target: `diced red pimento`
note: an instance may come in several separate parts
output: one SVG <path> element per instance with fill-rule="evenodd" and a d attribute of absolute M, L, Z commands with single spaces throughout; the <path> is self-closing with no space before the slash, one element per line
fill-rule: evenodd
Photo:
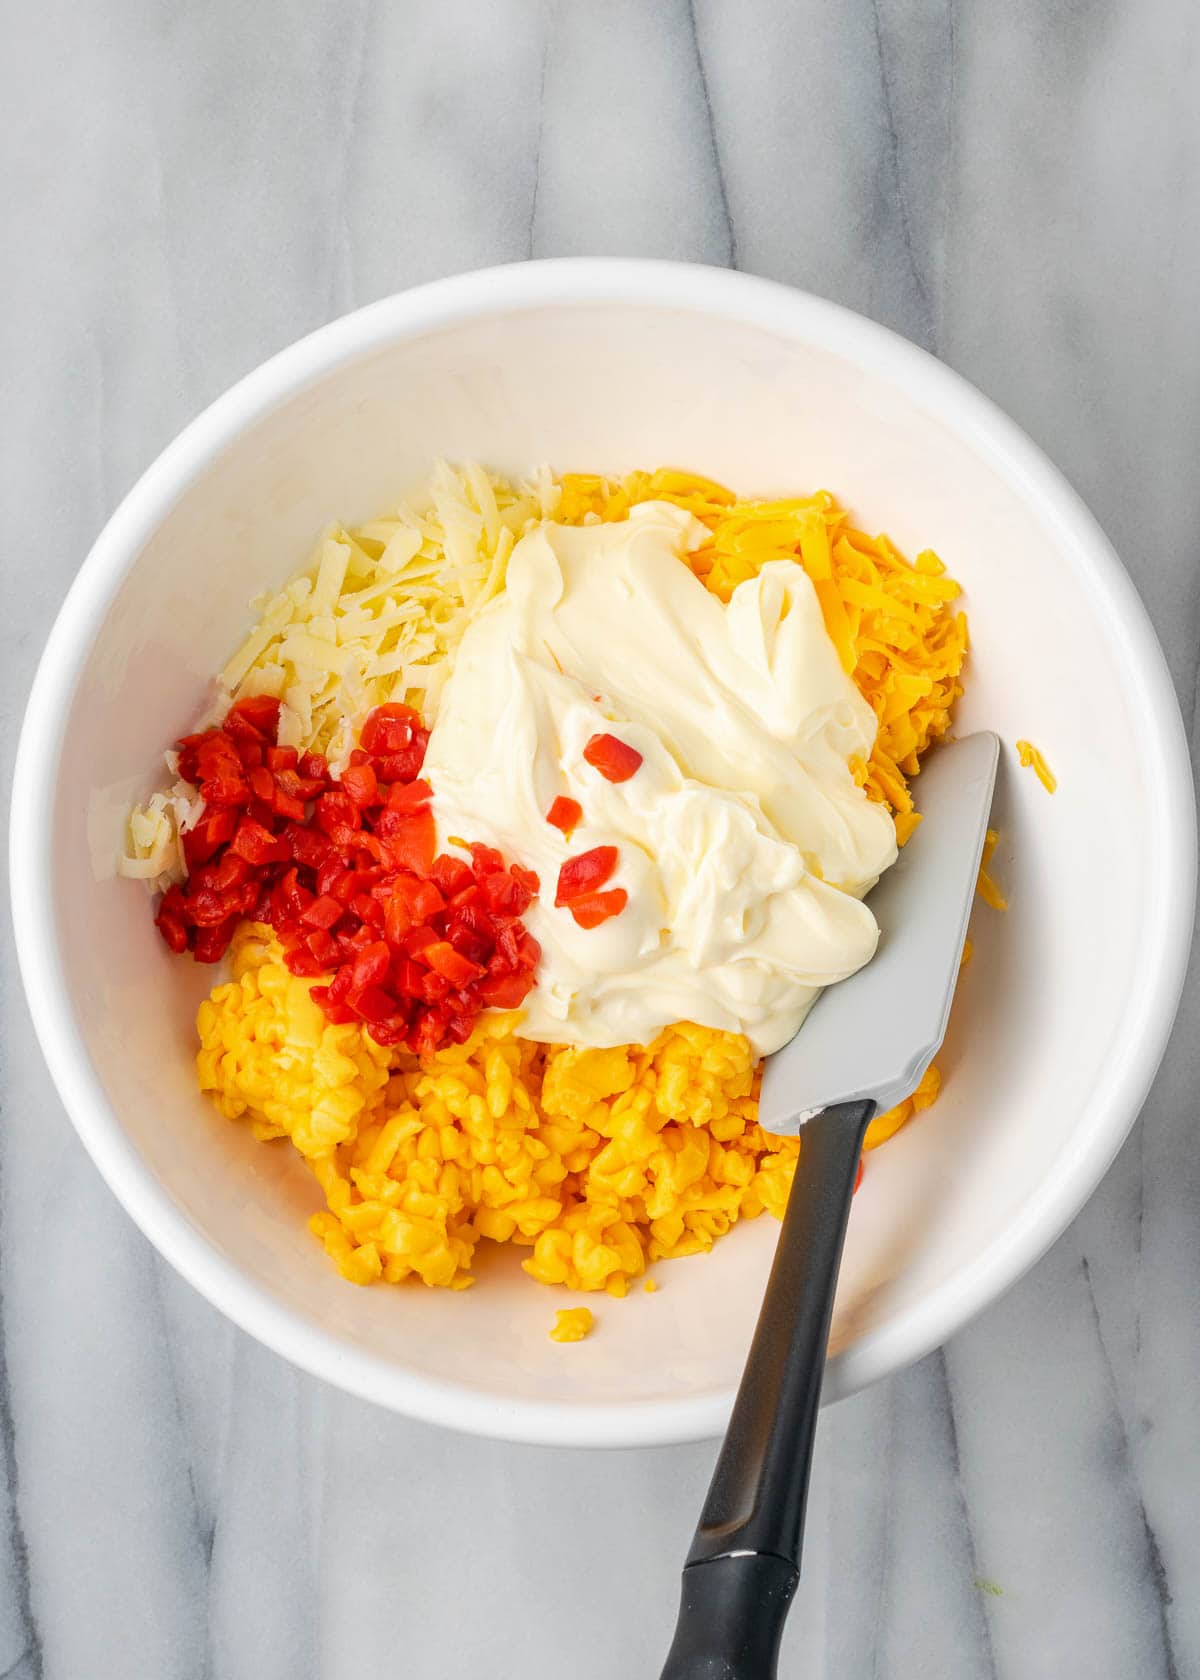
<path fill-rule="evenodd" d="M 375 708 L 368 717 L 360 734 L 360 749 L 365 754 L 382 756 L 400 750 L 410 744 L 420 726 L 420 715 L 412 708 L 400 703 L 389 703 Z"/>
<path fill-rule="evenodd" d="M 585 746 L 583 754 L 585 760 L 595 768 L 610 782 L 619 784 L 629 780 L 643 764 L 643 755 L 627 743 L 608 733 L 600 733 L 591 737 Z"/>
<path fill-rule="evenodd" d="M 627 904 L 629 898 L 625 889 L 617 888 L 611 890 L 581 894 L 570 901 L 569 909 L 577 924 L 584 929 L 593 929 L 622 912 Z"/>
<path fill-rule="evenodd" d="M 616 867 L 618 854 L 616 846 L 606 845 L 593 848 L 566 860 L 560 868 L 554 906 L 564 907 L 583 894 L 595 892 L 610 879 Z"/>
<path fill-rule="evenodd" d="M 425 947 L 420 957 L 432 970 L 458 988 L 481 978 L 487 973 L 486 967 L 463 956 L 449 941 L 438 941 Z"/>
<path fill-rule="evenodd" d="M 483 1007 L 518 1008 L 533 986 L 541 949 L 520 919 L 539 890 L 539 878 L 483 844 L 470 847 L 470 861 L 437 852 L 430 785 L 419 778 L 428 737 L 415 710 L 392 703 L 372 711 L 340 782 L 331 776 L 324 756 L 276 745 L 280 702 L 266 696 L 233 705 L 222 725 L 179 742 L 179 773 L 201 789 L 207 808 L 182 839 L 190 877 L 164 894 L 155 920 L 170 949 L 209 963 L 221 959 L 240 920 L 253 917 L 273 925 L 293 974 L 329 980 L 311 991 L 332 1023 L 361 1022 L 377 1042 L 430 1054 L 450 1042 L 464 1043 Z"/>
<path fill-rule="evenodd" d="M 344 771 L 341 780 L 342 788 L 359 808 L 368 808 L 378 803 L 379 785 L 375 770 L 369 762 L 356 765 L 352 765 Z"/>
<path fill-rule="evenodd" d="M 546 814 L 546 821 L 560 830 L 568 837 L 579 824 L 582 818 L 582 806 L 575 800 L 566 796 L 557 796 Z"/>
<path fill-rule="evenodd" d="M 628 894 L 622 887 L 601 891 L 616 869 L 618 852 L 615 846 L 600 846 L 568 859 L 560 868 L 555 899 L 555 907 L 568 907 L 578 926 L 590 930 L 622 912 L 628 903 Z"/>

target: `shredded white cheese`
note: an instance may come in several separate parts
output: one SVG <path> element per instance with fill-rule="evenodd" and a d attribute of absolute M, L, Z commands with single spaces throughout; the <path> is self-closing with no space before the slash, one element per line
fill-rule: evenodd
<path fill-rule="evenodd" d="M 127 877 L 146 880 L 156 892 L 163 890 L 173 882 L 186 879 L 187 869 L 180 838 L 198 819 L 204 807 L 196 788 L 177 777 L 177 757 L 173 752 L 165 755 L 168 771 L 176 778 L 170 788 L 153 794 L 147 802 L 132 812 L 128 824 L 128 852 L 118 860 L 119 873 Z"/>
<path fill-rule="evenodd" d="M 344 768 L 368 711 L 386 701 L 405 700 L 433 724 L 451 658 L 472 618 L 503 586 L 508 556 L 529 524 L 554 516 L 561 491 L 546 467 L 529 481 L 513 484 L 473 464 L 458 469 L 439 461 L 425 490 L 386 515 L 356 528 L 333 527 L 325 533 L 306 566 L 278 593 L 254 601 L 260 620 L 218 676 L 218 716 L 236 699 L 267 693 L 282 700 L 279 743 L 326 753 L 335 774 Z M 161 885 L 186 876 L 180 836 L 202 809 L 194 789 L 179 780 L 169 791 L 154 794 L 130 819 L 127 856 L 120 861 L 122 873 Z"/>

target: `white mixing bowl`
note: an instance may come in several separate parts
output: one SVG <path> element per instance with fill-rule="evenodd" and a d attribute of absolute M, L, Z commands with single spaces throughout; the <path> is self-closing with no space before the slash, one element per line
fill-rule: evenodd
<path fill-rule="evenodd" d="M 974 645 L 959 726 L 995 728 L 1008 745 L 994 818 L 1003 836 L 994 867 L 1012 902 L 1007 916 L 979 909 L 935 1107 L 872 1157 L 852 1214 L 825 1394 L 840 1397 L 927 1352 L 1016 1279 L 1061 1232 L 1103 1175 L 1149 1089 L 1177 1003 L 1189 941 L 1195 862 L 1191 783 L 1176 697 L 1143 607 L 1101 531 L 1055 470 L 1009 421 L 951 371 L 884 329 L 825 302 L 737 274 L 674 265 L 590 260 L 525 265 L 464 276 L 399 295 L 335 323 L 279 355 L 218 400 L 158 459 L 118 509 L 83 566 L 51 636 L 30 700 L 13 794 L 12 877 L 20 959 L 38 1033 L 66 1108 L 108 1183 L 160 1252 L 235 1322 L 309 1371 L 401 1412 L 476 1432 L 543 1443 L 625 1445 L 711 1436 L 725 1424 L 778 1227 L 767 1217 L 738 1228 L 709 1255 L 663 1266 L 659 1294 L 593 1298 L 600 1324 L 588 1342 L 563 1348 L 546 1334 L 565 1296 L 536 1286 L 499 1254 L 468 1293 L 347 1285 L 305 1229 L 317 1189 L 286 1145 L 260 1146 L 196 1094 L 192 1018 L 212 972 L 168 956 L 141 888 L 113 874 L 127 802 L 149 791 L 163 748 L 192 724 L 215 671 L 249 626 L 248 598 L 286 578 L 327 522 L 368 518 L 424 479 L 432 458 L 479 459 L 502 471 L 686 466 L 756 494 L 826 487 L 908 553 L 933 545 L 966 588 Z M 1010 746 L 1025 735 L 1041 746 L 1061 783 L 1051 799 Z"/>

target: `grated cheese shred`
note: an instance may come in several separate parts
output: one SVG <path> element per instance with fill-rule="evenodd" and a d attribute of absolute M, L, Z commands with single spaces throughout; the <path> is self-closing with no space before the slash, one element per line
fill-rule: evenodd
<path fill-rule="evenodd" d="M 990 874 L 989 867 L 999 841 L 999 832 L 990 827 L 987 831 L 977 885 L 977 893 L 989 907 L 998 911 L 1006 911 L 1009 907 L 1005 896 Z"/>
<path fill-rule="evenodd" d="M 1033 769 L 1038 779 L 1049 794 L 1053 794 L 1057 788 L 1057 779 L 1050 770 L 1041 752 L 1028 741 L 1021 738 L 1015 744 L 1021 766 Z"/>

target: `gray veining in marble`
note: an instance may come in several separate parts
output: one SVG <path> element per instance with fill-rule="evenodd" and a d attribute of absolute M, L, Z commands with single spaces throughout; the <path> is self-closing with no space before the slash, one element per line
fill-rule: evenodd
<path fill-rule="evenodd" d="M 265 355 L 343 310 L 428 277 L 529 255 L 635 252 L 739 266 L 829 295 L 900 329 L 976 381 L 1034 435 L 1087 497 L 1131 567 L 1162 635 L 1189 722 L 1194 722 L 1200 623 L 1200 339 L 1194 323 L 1200 256 L 1200 11 L 1188 0 L 443 0 L 4 0 L 0 10 L 0 333 L 4 601 L 0 737 L 6 786 L 18 719 L 40 644 L 83 553 L 121 494 L 185 420 Z M 100 1183 L 61 1111 L 35 1047 L 5 935 L 0 1154 L 0 1680 L 445 1680 L 461 1674 L 582 1680 L 656 1674 L 674 1614 L 676 1570 L 714 1454 L 709 1446 L 602 1456 L 498 1446 L 409 1424 L 321 1387 L 236 1333 L 159 1261 Z M 1200 981 L 1193 972 L 1182 1018 L 1144 1116 L 1093 1202 L 1039 1267 L 941 1353 L 823 1417 L 805 1565 L 781 1669 L 787 1680 L 1200 1680 L 1200 1152 L 1196 1145 Z"/>

